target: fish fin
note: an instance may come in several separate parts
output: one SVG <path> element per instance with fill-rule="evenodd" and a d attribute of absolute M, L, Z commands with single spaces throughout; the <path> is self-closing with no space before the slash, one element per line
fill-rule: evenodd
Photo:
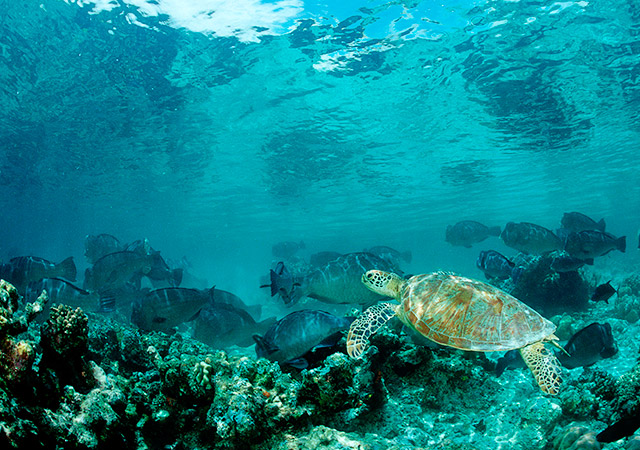
<path fill-rule="evenodd" d="M 601 218 L 596 224 L 599 230 L 603 232 L 605 231 L 606 225 L 604 218 Z"/>
<path fill-rule="evenodd" d="M 62 273 L 61 277 L 67 279 L 71 281 L 76 281 L 77 274 L 77 270 L 72 255 L 56 265 L 56 268 L 60 269 Z"/>
<path fill-rule="evenodd" d="M 177 287 L 181 284 L 183 276 L 183 269 L 181 268 L 176 268 L 171 271 L 170 282 L 171 286 Z"/>
<path fill-rule="evenodd" d="M 279 350 L 278 346 L 270 346 L 266 341 L 263 336 L 257 335 L 259 334 L 255 334 L 251 336 L 255 342 L 257 347 L 256 352 L 257 354 L 259 349 L 264 355 L 269 355 Z"/>
<path fill-rule="evenodd" d="M 285 364 L 286 364 L 300 370 L 307 368 L 309 365 L 307 360 L 301 357 L 297 358 L 296 358 L 286 361 Z"/>
<path fill-rule="evenodd" d="M 197 319 L 198 318 L 200 314 L 202 309 L 200 309 L 192 316 L 188 319 L 184 321 L 186 322 L 190 322 Z"/>
<path fill-rule="evenodd" d="M 489 235 L 492 236 L 499 236 L 501 233 L 501 227 L 499 226 L 492 226 L 494 227 L 489 227 L 488 232 Z"/>
<path fill-rule="evenodd" d="M 618 249 L 621 252 L 625 253 L 626 249 L 626 236 L 623 236 L 615 240 L 617 250 Z"/>

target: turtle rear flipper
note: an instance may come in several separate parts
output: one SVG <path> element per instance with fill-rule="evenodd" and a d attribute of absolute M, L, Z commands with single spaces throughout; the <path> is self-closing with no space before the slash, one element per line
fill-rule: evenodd
<path fill-rule="evenodd" d="M 526 364 L 533 374 L 539 386 L 543 392 L 553 395 L 556 395 L 559 391 L 560 386 L 562 382 L 561 375 L 561 366 L 554 354 L 546 349 L 542 341 L 539 341 L 524 347 L 519 350 Z"/>
<path fill-rule="evenodd" d="M 396 315 L 396 309 L 398 305 L 390 303 L 379 303 L 365 310 L 351 325 L 347 338 L 347 353 L 352 357 L 359 357 L 364 351 L 368 344 L 369 337 L 374 334 L 389 320 Z"/>

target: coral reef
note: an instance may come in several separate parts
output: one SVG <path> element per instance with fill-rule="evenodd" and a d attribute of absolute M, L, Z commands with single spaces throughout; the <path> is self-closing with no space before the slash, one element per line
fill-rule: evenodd
<path fill-rule="evenodd" d="M 19 302 L 20 297 L 15 287 L 3 280 L 0 280 L 0 381 L 10 385 L 22 382 L 29 374 L 36 355 L 32 344 L 24 340 L 16 340 L 15 337 L 27 330 L 28 323 L 35 315 L 39 307 L 48 300 L 45 292 L 36 301 L 37 308 L 29 308 L 29 315 L 23 314 L 18 314 Z"/>
<path fill-rule="evenodd" d="M 591 369 L 571 374 L 558 397 L 542 395 L 527 371 L 510 370 L 498 378 L 492 374 L 496 364 L 483 353 L 463 352 L 433 345 L 393 322 L 374 335 L 364 358 L 352 359 L 340 352 L 331 354 L 311 370 L 284 372 L 276 362 L 217 351 L 182 334 L 146 333 L 103 317 L 64 306 L 53 307 L 46 323 L 29 322 L 26 310 L 38 311 L 38 304 L 28 305 L 21 314 L 17 294 L 3 284 L 0 337 L 17 352 L 28 352 L 23 366 L 3 353 L 3 368 L 13 368 L 16 377 L 4 369 L 0 374 L 0 448 L 140 449 L 138 448 L 277 449 L 376 449 L 438 448 L 449 449 L 494 448 L 497 443 L 516 450 L 551 448 L 553 438 L 557 449 L 593 448 L 587 433 L 568 432 L 570 420 L 607 422 L 637 410 L 640 391 L 640 366 L 619 378 Z M 559 316 L 569 326 L 579 323 Z M 16 339 L 24 333 L 29 342 Z"/>
<path fill-rule="evenodd" d="M 583 426 L 577 425 L 572 425 L 567 428 L 565 432 L 559 435 L 554 442 L 554 450 L 598 450 L 601 448 L 600 444 L 596 439 L 596 433 Z"/>

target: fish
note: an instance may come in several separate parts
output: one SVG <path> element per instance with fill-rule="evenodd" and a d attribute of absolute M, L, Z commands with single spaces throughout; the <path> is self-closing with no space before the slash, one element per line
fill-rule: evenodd
<path fill-rule="evenodd" d="M 550 265 L 550 268 L 557 273 L 570 272 L 577 270 L 585 265 L 593 265 L 594 263 L 593 258 L 582 259 L 574 257 L 565 252 L 559 254 L 554 256 Z"/>
<path fill-rule="evenodd" d="M 127 246 L 119 241 L 115 236 L 108 234 L 100 234 L 96 235 L 86 235 L 84 242 L 85 249 L 84 256 L 90 264 L 93 264 L 104 255 L 125 250 Z"/>
<path fill-rule="evenodd" d="M 256 344 L 255 349 L 258 358 L 264 358 L 300 369 L 308 367 L 309 363 L 305 355 L 313 349 L 333 346 L 341 339 L 341 332 L 348 329 L 355 318 L 351 317 L 338 317 L 324 311 L 305 309 L 293 312 L 281 319 L 271 326 L 263 336 L 256 334 L 252 336 Z"/>
<path fill-rule="evenodd" d="M 342 253 L 331 251 L 325 251 L 321 252 L 318 252 L 311 255 L 309 259 L 310 265 L 314 267 L 319 267 L 323 266 L 336 259 L 343 255 Z"/>
<path fill-rule="evenodd" d="M 300 284 L 296 299 L 306 296 L 322 302 L 336 304 L 371 304 L 382 299 L 382 296 L 365 287 L 361 280 L 362 275 L 369 270 L 375 269 L 402 274 L 398 269 L 385 260 L 375 255 L 364 252 L 354 252 L 343 255 L 321 267 L 315 269 L 298 279 Z"/>
<path fill-rule="evenodd" d="M 76 281 L 77 271 L 73 257 L 69 257 L 59 263 L 54 263 L 42 258 L 33 256 L 19 256 L 11 259 L 8 264 L 3 266 L 3 278 L 13 284 L 19 292 L 24 293 L 29 283 L 38 281 L 45 278 L 64 278 L 70 281 Z"/>
<path fill-rule="evenodd" d="M 508 222 L 505 227 L 500 236 L 505 245 L 524 253 L 533 254 L 541 254 L 562 249 L 562 241 L 555 235 L 553 231 L 539 225 L 527 222 L 513 223 L 515 222 Z"/>
<path fill-rule="evenodd" d="M 365 252 L 370 253 L 375 255 L 390 262 L 393 266 L 400 266 L 400 261 L 404 261 L 409 264 L 412 260 L 412 252 L 409 250 L 402 252 L 390 247 L 386 246 L 374 246 L 362 251 Z"/>
<path fill-rule="evenodd" d="M 97 260 L 91 268 L 87 268 L 85 272 L 84 288 L 88 290 L 97 292 L 117 289 L 122 287 L 132 279 L 135 275 L 148 273 L 154 265 L 154 256 L 138 252 L 130 251 L 122 251 L 108 254 Z"/>
<path fill-rule="evenodd" d="M 578 232 L 573 232 L 568 235 L 563 249 L 572 256 L 583 259 L 590 259 L 604 255 L 614 250 L 618 250 L 623 253 L 626 251 L 626 236 L 616 237 L 610 233 L 593 230 L 586 230 Z"/>
<path fill-rule="evenodd" d="M 155 251 L 151 253 L 152 259 L 152 265 L 149 271 L 145 274 L 151 281 L 155 288 L 164 287 L 177 287 L 181 285 L 183 274 L 183 268 L 170 269 L 168 265 L 158 252 Z M 161 282 L 170 285 L 168 286 L 160 286 Z"/>
<path fill-rule="evenodd" d="M 577 212 L 570 212 L 568 213 L 564 213 L 561 222 L 561 226 L 574 232 L 578 232 L 586 230 L 596 230 L 604 232 L 606 225 L 604 219 L 601 219 L 597 222 L 584 214 Z"/>
<path fill-rule="evenodd" d="M 501 376 L 505 370 L 510 369 L 522 368 L 526 367 L 526 365 L 520 354 L 519 350 L 510 350 L 505 353 L 504 356 L 498 359 L 495 370 L 496 376 Z"/>
<path fill-rule="evenodd" d="M 634 414 L 624 417 L 608 427 L 597 435 L 596 434 L 596 439 L 598 442 L 609 443 L 631 436 L 640 428 L 640 410 L 636 410 Z"/>
<path fill-rule="evenodd" d="M 603 359 L 612 357 L 618 353 L 618 347 L 614 339 L 612 332 L 611 326 L 608 322 L 603 324 L 595 322 L 578 331 L 572 336 L 564 347 L 564 349 L 568 354 L 559 351 L 556 355 L 563 366 L 568 369 L 573 369 L 579 367 L 588 367 Z"/>
<path fill-rule="evenodd" d="M 480 269 L 485 274 L 486 278 L 495 278 L 503 280 L 512 276 L 513 270 L 517 265 L 511 261 L 499 252 L 492 250 L 488 250 L 486 251 L 481 251 L 476 261 L 476 267 Z"/>
<path fill-rule="evenodd" d="M 610 299 L 613 295 L 617 293 L 617 290 L 610 284 L 612 280 L 609 280 L 607 283 L 601 284 L 596 287 L 594 292 L 591 298 L 592 301 L 604 301 L 608 304 Z"/>
<path fill-rule="evenodd" d="M 293 277 L 284 264 L 285 263 L 281 261 L 276 264 L 275 269 L 270 269 L 270 284 L 261 285 L 260 288 L 270 287 L 271 296 L 280 295 L 285 304 L 289 304 L 297 301 L 300 297 L 299 292 L 296 288 L 300 286 L 300 283 L 295 281 Z"/>
<path fill-rule="evenodd" d="M 195 319 L 200 311 L 212 298 L 214 287 L 202 290 L 177 287 L 172 287 L 152 290 L 132 304 L 131 322 L 140 328 L 147 331 L 161 331 L 166 332 L 181 324 Z"/>
<path fill-rule="evenodd" d="M 219 303 L 215 298 L 218 290 L 214 290 L 214 300 L 209 302 L 202 308 L 195 321 L 193 333 L 194 338 L 214 348 L 223 349 L 235 344 L 240 347 L 247 347 L 254 344 L 253 334 L 263 334 L 278 321 L 275 316 L 258 322 L 245 310 L 230 303 Z"/>
<path fill-rule="evenodd" d="M 472 244 L 482 242 L 490 236 L 499 236 L 501 233 L 500 226 L 495 226 L 489 227 L 479 222 L 470 220 L 464 220 L 452 225 L 448 225 L 446 231 L 445 241 L 455 246 L 462 246 L 467 248 L 471 248 Z"/>
<path fill-rule="evenodd" d="M 220 289 L 215 289 L 213 293 L 213 302 L 217 304 L 227 304 L 231 305 L 236 308 L 244 310 L 248 312 L 253 316 L 258 317 L 262 314 L 262 307 L 260 304 L 248 305 L 238 296 L 230 292 Z"/>
<path fill-rule="evenodd" d="M 98 301 L 98 295 L 85 290 L 66 280 L 59 278 L 43 278 L 41 280 L 29 283 L 26 289 L 25 298 L 25 302 L 34 302 L 45 289 L 49 297 L 49 305 L 53 303 L 60 303 L 75 307 L 81 307 L 85 308 L 88 305 L 96 305 Z"/>
<path fill-rule="evenodd" d="M 285 259 L 289 259 L 293 257 L 300 250 L 306 247 L 303 241 L 298 242 L 286 241 L 285 241 L 274 244 L 272 247 L 272 255 L 277 258 Z"/>

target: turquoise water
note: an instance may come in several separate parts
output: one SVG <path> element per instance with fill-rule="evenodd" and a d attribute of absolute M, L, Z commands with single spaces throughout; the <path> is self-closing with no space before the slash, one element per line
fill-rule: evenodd
<path fill-rule="evenodd" d="M 434 2 L 235 2 L 196 1 L 187 7 L 177 2 L 46 0 L 38 3 L 4 0 L 0 20 L 2 50 L 0 54 L 2 146 L 0 166 L 3 189 L 0 234 L 5 254 L 38 254 L 53 260 L 82 251 L 81 237 L 106 231 L 128 241 L 145 236 L 167 256 L 191 258 L 214 266 L 263 265 L 273 242 L 304 239 L 312 249 L 350 251 L 377 244 L 413 248 L 417 269 L 445 268 L 474 271 L 473 258 L 457 256 L 444 241 L 445 225 L 468 218 L 491 224 L 527 220 L 555 229 L 563 212 L 576 210 L 607 219 L 610 231 L 634 241 L 640 222 L 640 186 L 638 174 L 639 49 L 638 30 L 640 7 L 633 2 L 453 2 L 443 6 Z"/>

